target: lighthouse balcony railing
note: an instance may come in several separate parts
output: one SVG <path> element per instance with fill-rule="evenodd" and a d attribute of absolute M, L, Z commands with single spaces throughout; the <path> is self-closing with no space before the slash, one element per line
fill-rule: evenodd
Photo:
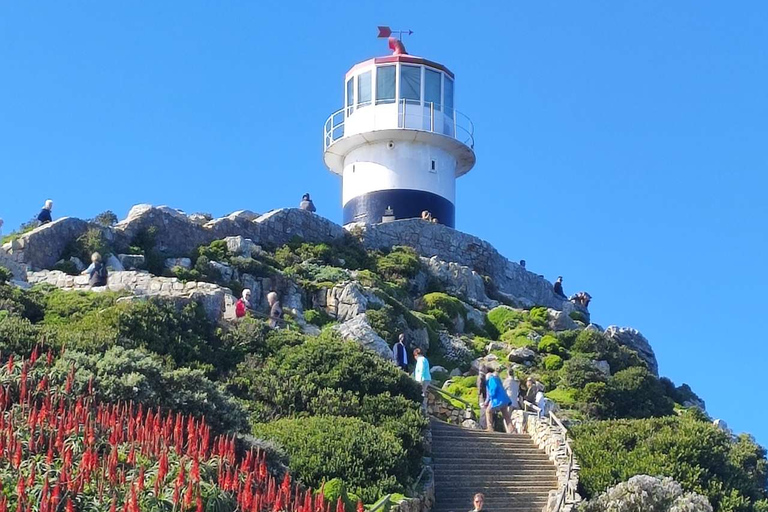
<path fill-rule="evenodd" d="M 329 116 L 324 125 L 324 150 L 328 149 L 334 142 L 345 137 L 364 132 L 392 129 L 404 129 L 430 132 L 453 138 L 474 149 L 474 126 L 471 120 L 459 111 L 431 103 L 421 104 L 402 99 L 398 103 L 371 105 L 359 105 L 354 111 L 349 107 L 342 108 Z"/>

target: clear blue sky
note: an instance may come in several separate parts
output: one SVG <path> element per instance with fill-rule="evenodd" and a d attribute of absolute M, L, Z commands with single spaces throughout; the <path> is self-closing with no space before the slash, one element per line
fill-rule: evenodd
<path fill-rule="evenodd" d="M 529 268 L 552 279 L 562 273 L 566 294 L 587 289 L 593 296 L 593 319 L 602 325 L 636 326 L 648 337 L 657 353 L 662 374 L 689 385 L 706 400 L 709 412 L 768 445 L 767 343 L 764 319 L 768 166 L 768 2 L 757 1 L 728 4 L 710 1 L 586 2 L 565 3 L 408 1 L 366 2 L 205 2 L 188 0 L 183 2 L 0 2 L 0 216 L 6 220 L 5 232 L 36 214 L 46 197 L 55 200 L 54 216 L 90 217 L 108 208 L 123 217 L 132 204 L 144 202 L 221 215 L 244 207 L 259 212 L 297 204 L 302 193 L 311 191 L 321 214 L 340 222 L 340 181 L 322 167 L 322 126 L 327 116 L 342 105 L 344 72 L 357 61 L 388 53 L 385 41 L 375 39 L 377 24 L 415 30 L 406 43 L 409 52 L 444 63 L 456 73 L 456 106 L 476 123 L 477 167 L 457 184 L 457 228 L 488 240 L 512 260 L 527 259 Z"/>

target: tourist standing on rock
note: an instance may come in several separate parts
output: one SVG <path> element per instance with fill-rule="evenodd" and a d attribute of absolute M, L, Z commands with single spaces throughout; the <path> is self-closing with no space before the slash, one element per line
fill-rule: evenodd
<path fill-rule="evenodd" d="M 562 280 L 563 280 L 562 276 L 559 276 L 554 284 L 554 293 L 564 299 L 568 299 L 564 293 L 562 285 Z"/>
<path fill-rule="evenodd" d="M 241 298 L 237 301 L 236 305 L 235 312 L 237 318 L 242 318 L 248 314 L 252 314 L 254 310 L 250 299 L 252 293 L 250 289 L 244 289 L 242 293 Z"/>
<path fill-rule="evenodd" d="M 89 275 L 89 285 L 92 287 L 106 286 L 108 281 L 108 271 L 106 265 L 102 260 L 101 255 L 97 252 L 93 252 L 91 259 L 92 263 L 87 269 L 82 272 L 83 275 Z"/>
<path fill-rule="evenodd" d="M 481 429 L 486 429 L 487 425 L 486 418 L 486 414 L 487 386 L 486 380 L 487 372 L 487 367 L 483 365 L 480 366 L 477 378 L 476 385 L 478 393 L 478 399 L 480 411 L 479 416 L 479 425 Z"/>
<path fill-rule="evenodd" d="M 41 225 L 52 222 L 52 217 L 51 213 L 53 205 L 53 200 L 47 199 L 37 218 Z"/>
<path fill-rule="evenodd" d="M 407 355 L 407 351 L 404 343 L 405 339 L 405 335 L 401 333 L 398 338 L 398 340 L 393 347 L 393 358 L 397 366 L 402 370 L 407 372 L 407 366 L 408 362 Z"/>
<path fill-rule="evenodd" d="M 469 512 L 479 512 L 483 511 L 484 503 L 484 494 L 482 493 L 476 493 L 473 498 L 473 502 L 474 508 Z"/>
<path fill-rule="evenodd" d="M 428 387 L 431 382 L 430 366 L 427 358 L 423 355 L 420 348 L 416 348 L 413 352 L 413 355 L 416 362 L 416 365 L 414 373 L 414 379 L 421 384 L 423 396 L 423 407 L 426 412 L 427 405 Z"/>
<path fill-rule="evenodd" d="M 424 210 L 421 214 L 421 219 L 426 221 L 431 222 L 432 220 L 432 214 L 428 210 Z"/>
<path fill-rule="evenodd" d="M 494 416 L 496 412 L 501 412 L 504 420 L 504 425 L 506 433 L 511 433 L 513 428 L 509 408 L 511 401 L 507 395 L 500 378 L 495 373 L 494 368 L 489 368 L 487 378 L 487 397 L 486 401 L 487 431 L 493 431 Z"/>
<path fill-rule="evenodd" d="M 316 212 L 316 209 L 310 197 L 309 193 L 304 194 L 300 203 L 299 208 L 311 212 Z"/>
<path fill-rule="evenodd" d="M 273 329 L 279 329 L 283 324 L 283 310 L 280 302 L 278 299 L 278 294 L 274 291 L 272 291 L 267 294 L 267 300 L 270 307 L 270 327 Z"/>
<path fill-rule="evenodd" d="M 516 377 L 513 369 L 508 367 L 507 372 L 507 376 L 503 382 L 503 386 L 507 394 L 511 401 L 511 409 L 519 409 L 520 407 L 519 400 L 520 384 Z"/>

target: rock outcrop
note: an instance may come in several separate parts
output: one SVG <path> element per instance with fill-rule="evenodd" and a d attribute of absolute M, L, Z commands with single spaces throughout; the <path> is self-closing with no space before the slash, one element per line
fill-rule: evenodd
<path fill-rule="evenodd" d="M 386 359 L 392 359 L 392 352 L 386 341 L 377 334 L 368 323 L 365 315 L 361 314 L 343 323 L 334 326 L 334 329 L 345 339 L 356 342 L 362 346 L 374 351 Z"/>
<path fill-rule="evenodd" d="M 414 248 L 421 256 L 429 258 L 435 257 L 446 262 L 454 262 L 468 267 L 480 274 L 488 276 L 495 285 L 499 293 L 507 297 L 518 305 L 526 307 L 541 305 L 562 310 L 564 301 L 555 295 L 551 283 L 542 277 L 529 271 L 504 257 L 489 243 L 479 238 L 437 223 L 428 223 L 418 219 L 409 219 L 374 225 L 354 225 L 350 227 L 351 232 L 359 234 L 366 247 L 374 249 L 383 249 L 398 245 L 406 245 Z"/>
<path fill-rule="evenodd" d="M 145 297 L 154 296 L 171 299 L 194 300 L 201 303 L 209 319 L 216 321 L 222 318 L 234 318 L 234 308 L 235 300 L 230 290 L 210 283 L 196 282 L 181 282 L 177 278 L 157 277 L 145 272 L 127 271 L 110 273 L 108 286 L 92 288 L 88 285 L 88 276 L 71 276 L 59 271 L 49 271 L 28 272 L 28 280 L 30 284 L 47 283 L 65 290 L 80 290 L 91 289 L 95 291 L 128 291 L 135 297 Z"/>
<path fill-rule="evenodd" d="M 483 277 L 478 273 L 467 266 L 451 261 L 444 261 L 435 256 L 430 258 L 422 257 L 421 261 L 428 274 L 442 285 L 447 293 L 463 299 L 474 306 L 487 309 L 491 309 L 499 305 L 498 301 L 492 300 L 487 296 Z"/>
<path fill-rule="evenodd" d="M 605 330 L 605 334 L 619 343 L 626 346 L 631 349 L 636 351 L 641 358 L 648 364 L 649 369 L 654 375 L 658 376 L 658 363 L 654 352 L 649 342 L 637 329 L 631 328 L 610 326 Z"/>

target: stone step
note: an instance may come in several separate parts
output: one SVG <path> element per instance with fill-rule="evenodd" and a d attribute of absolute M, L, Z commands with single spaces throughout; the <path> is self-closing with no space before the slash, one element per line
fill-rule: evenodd
<path fill-rule="evenodd" d="M 459 482 L 456 481 L 456 477 L 452 475 L 439 475 L 435 474 L 435 483 L 437 486 L 442 485 L 448 487 L 454 487 L 470 485 L 486 485 L 497 484 L 505 487 L 510 486 L 523 486 L 530 485 L 537 486 L 544 485 L 552 487 L 557 487 L 557 480 L 551 475 L 540 475 L 526 476 L 503 474 L 505 475 L 467 475 Z"/>
<path fill-rule="evenodd" d="M 438 445 L 432 444 L 433 451 L 437 453 L 441 453 L 449 450 L 454 453 L 480 452 L 489 453 L 519 454 L 521 456 L 537 456 L 543 459 L 549 460 L 546 454 L 540 450 L 527 448 L 523 449 L 505 446 L 490 446 L 481 444 L 466 446 L 461 444 L 449 445 Z"/>
<path fill-rule="evenodd" d="M 526 470 L 504 469 L 503 471 L 495 470 L 497 471 L 473 472 L 459 471 L 451 472 L 443 469 L 435 471 L 435 481 L 449 481 L 452 483 L 475 477 L 487 479 L 512 480 L 519 479 L 527 481 L 531 479 L 536 479 L 550 481 L 557 481 L 553 470 L 547 470 L 543 469 L 530 469 Z"/>
<path fill-rule="evenodd" d="M 507 453 L 495 451 L 475 451 L 450 455 L 435 455 L 433 452 L 433 461 L 438 462 L 461 464 L 471 464 L 476 465 L 481 456 L 487 456 L 502 460 L 504 464 L 515 464 L 526 465 L 537 464 L 551 468 L 554 472 L 555 466 L 548 458 L 516 453 Z"/>

